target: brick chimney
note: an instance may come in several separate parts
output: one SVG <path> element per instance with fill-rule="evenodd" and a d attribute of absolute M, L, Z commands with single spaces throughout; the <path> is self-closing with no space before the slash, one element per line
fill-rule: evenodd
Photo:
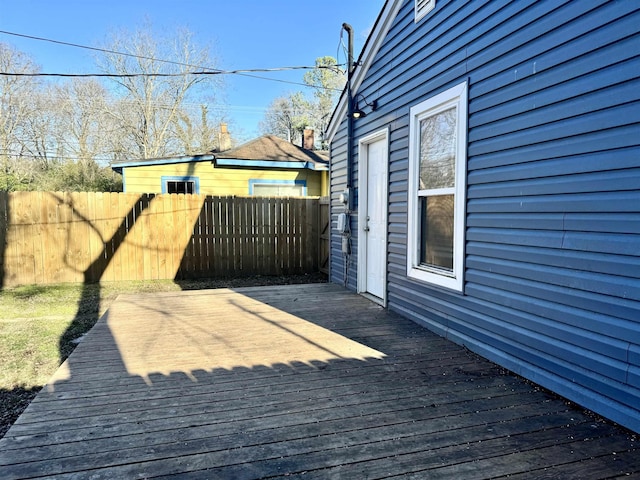
<path fill-rule="evenodd" d="M 228 131 L 228 126 L 225 122 L 220 124 L 219 141 L 219 146 L 218 150 L 222 152 L 231 149 L 231 139 L 230 135 Z"/>
<path fill-rule="evenodd" d="M 314 145 L 315 141 L 314 136 L 314 131 L 313 129 L 305 128 L 303 132 L 303 148 L 309 150 L 314 150 Z"/>

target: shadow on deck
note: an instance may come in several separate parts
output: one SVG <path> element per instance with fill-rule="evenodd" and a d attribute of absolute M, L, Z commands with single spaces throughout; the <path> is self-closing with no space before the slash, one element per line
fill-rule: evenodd
<path fill-rule="evenodd" d="M 120 297 L 0 442 L 0 478 L 249 478 L 453 478 L 608 478 L 640 471 L 640 458 L 632 435 L 572 407 L 469 352 L 334 284 L 303 285 L 195 291 Z"/>

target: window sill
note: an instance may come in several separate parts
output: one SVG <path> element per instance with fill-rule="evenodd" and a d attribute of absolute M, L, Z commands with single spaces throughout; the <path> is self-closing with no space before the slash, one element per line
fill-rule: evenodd
<path fill-rule="evenodd" d="M 456 278 L 453 273 L 449 277 L 449 275 L 442 274 L 415 267 L 410 267 L 407 271 L 407 276 L 411 279 L 430 284 L 434 286 L 441 287 L 461 293 L 463 292 L 463 286 L 461 278 Z"/>

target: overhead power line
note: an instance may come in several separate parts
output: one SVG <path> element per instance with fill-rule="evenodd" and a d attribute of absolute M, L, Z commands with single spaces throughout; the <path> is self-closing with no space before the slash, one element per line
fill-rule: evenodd
<path fill-rule="evenodd" d="M 339 70 L 345 64 L 337 64 L 333 66 L 303 66 L 249 69 L 224 70 L 205 67 L 174 61 L 101 48 L 19 33 L 0 30 L 0 34 L 9 35 L 67 46 L 123 56 L 149 60 L 198 69 L 197 71 L 180 73 L 147 73 L 125 74 L 91 73 L 79 74 L 57 73 L 20 73 L 0 72 L 1 76 L 46 77 L 98 77 L 113 78 L 156 77 L 171 77 L 191 75 L 226 75 L 233 74 L 254 78 L 308 87 L 312 86 L 303 83 L 252 75 L 252 73 L 315 69 L 316 68 Z"/>
<path fill-rule="evenodd" d="M 3 34 L 56 44 L 78 48 L 113 54 L 141 59 L 145 59 L 178 65 L 210 70 L 213 71 L 217 71 L 217 69 L 208 68 L 184 63 L 170 60 L 161 59 L 124 52 L 78 44 L 47 38 L 0 30 L 0 33 Z"/>
<path fill-rule="evenodd" d="M 231 70 L 199 71 L 193 71 L 173 73 L 133 73 L 129 74 L 101 73 L 84 73 L 80 74 L 76 73 L 57 73 L 25 72 L 16 73 L 8 72 L 0 72 L 0 75 L 9 76 L 36 77 L 104 77 L 119 78 L 142 77 L 178 77 L 192 75 L 215 75 L 238 74 L 253 72 L 274 72 L 281 71 L 302 70 L 325 69 L 334 70 L 341 65 L 331 66 L 321 66 L 293 66 L 270 68 L 259 68 L 253 69 Z"/>
<path fill-rule="evenodd" d="M 332 67 L 322 66 L 300 66 L 296 67 L 284 67 L 268 69 L 256 69 L 225 71 L 199 71 L 176 73 L 143 73 L 121 74 L 95 73 L 72 74 L 66 73 L 22 73 L 0 72 L 0 76 L 29 77 L 47 77 L 70 78 L 88 78 L 92 77 L 113 78 L 159 77 L 177 77 L 193 75 L 198 76 L 234 74 L 247 76 L 259 79 L 266 80 L 275 81 L 283 83 L 318 89 L 319 88 L 340 92 L 343 90 L 329 87 L 320 87 L 303 83 L 250 75 L 243 72 L 268 72 L 298 70 L 308 70 L 317 68 L 326 69 L 332 69 Z"/>

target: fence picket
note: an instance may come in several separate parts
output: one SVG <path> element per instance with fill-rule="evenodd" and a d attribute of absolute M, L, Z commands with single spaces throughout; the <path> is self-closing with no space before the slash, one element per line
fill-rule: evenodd
<path fill-rule="evenodd" d="M 329 197 L 321 197 L 318 206 L 318 243 L 318 269 L 324 273 L 329 274 L 329 261 L 330 239 L 330 201 Z"/>
<path fill-rule="evenodd" d="M 5 265 L 7 260 L 8 248 L 7 241 L 8 209 L 8 192 L 0 191 L 0 286 L 4 285 L 5 273 Z"/>
<path fill-rule="evenodd" d="M 210 269 L 212 276 L 220 276 L 221 258 L 222 251 L 219 238 L 220 232 L 220 204 L 218 196 L 210 197 L 210 226 L 211 238 L 210 261 Z"/>
<path fill-rule="evenodd" d="M 32 235 L 34 255 L 34 271 L 36 275 L 40 274 L 45 282 L 46 280 L 47 274 L 44 261 L 45 251 L 46 227 L 44 225 L 46 221 L 46 212 L 43 216 L 43 204 L 44 200 L 42 192 L 33 192 L 36 193 L 36 197 L 31 200 L 32 220 Z"/>
<path fill-rule="evenodd" d="M 269 249 L 268 254 L 268 268 L 272 271 L 277 272 L 278 261 L 277 258 L 277 248 L 278 242 L 276 224 L 275 217 L 276 219 L 276 211 L 277 207 L 274 199 L 270 199 L 268 208 L 269 212 L 266 227 L 267 225 L 266 235 L 268 235 L 268 245 Z"/>

